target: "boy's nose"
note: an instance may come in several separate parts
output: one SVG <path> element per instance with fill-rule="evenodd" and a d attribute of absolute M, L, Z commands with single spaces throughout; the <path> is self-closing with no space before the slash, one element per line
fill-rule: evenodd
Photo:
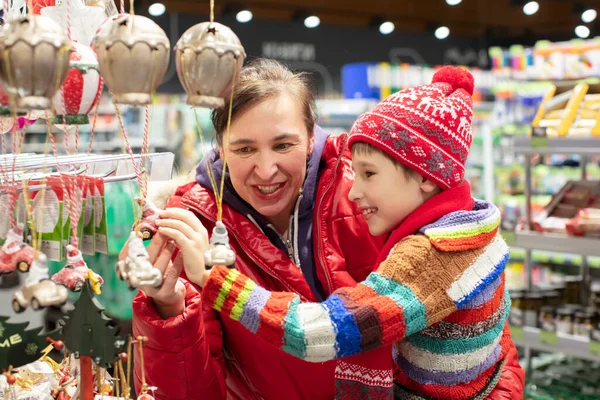
<path fill-rule="evenodd" d="M 356 202 L 360 200 L 361 196 L 360 197 L 360 192 L 358 189 L 355 181 L 352 186 L 348 194 L 348 199 L 351 201 Z"/>

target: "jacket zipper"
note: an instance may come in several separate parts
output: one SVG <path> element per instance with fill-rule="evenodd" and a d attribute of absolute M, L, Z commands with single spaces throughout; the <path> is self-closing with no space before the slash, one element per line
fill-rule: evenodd
<path fill-rule="evenodd" d="M 244 245 L 235 234 L 233 230 L 228 227 L 228 232 L 234 236 L 235 236 L 238 243 L 245 253 L 255 264 L 259 266 L 264 270 L 272 277 L 276 279 L 282 283 L 286 287 L 288 291 L 296 294 L 300 296 L 303 301 L 309 300 L 301 294 L 295 290 L 288 284 L 270 268 L 268 266 L 261 263 L 257 260 L 249 253 L 248 248 Z M 193 210 L 205 218 L 214 223 L 216 223 L 216 220 L 208 215 L 192 204 L 187 201 L 182 199 L 181 204 Z"/>
<path fill-rule="evenodd" d="M 339 166 L 342 160 L 344 152 L 346 148 L 348 140 L 348 136 L 346 134 L 342 148 L 341 154 L 336 163 L 334 169 L 333 175 L 328 187 L 325 190 L 323 195 L 319 200 L 319 202 L 315 211 L 317 216 L 320 215 L 320 210 L 323 200 L 326 196 L 327 192 L 331 189 L 335 181 Z M 317 246 L 318 258 L 325 275 L 327 282 L 328 289 L 328 293 L 332 293 L 332 284 L 330 276 L 325 265 L 325 261 L 323 256 L 321 252 L 321 230 L 319 224 L 319 229 L 317 229 Z"/>

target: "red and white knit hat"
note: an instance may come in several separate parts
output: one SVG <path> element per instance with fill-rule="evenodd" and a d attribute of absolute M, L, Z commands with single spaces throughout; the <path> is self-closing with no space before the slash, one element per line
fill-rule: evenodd
<path fill-rule="evenodd" d="M 472 141 L 471 125 L 472 117 L 472 96 L 474 88 L 474 77 L 467 71 L 457 67 L 445 66 L 433 76 L 432 84 L 406 89 L 391 95 L 381 102 L 371 111 L 360 116 L 354 124 L 349 134 L 349 145 L 358 142 L 366 142 L 382 150 L 409 168 L 430 179 L 443 189 L 448 189 L 456 186 L 462 182 L 464 176 L 465 164 Z"/>

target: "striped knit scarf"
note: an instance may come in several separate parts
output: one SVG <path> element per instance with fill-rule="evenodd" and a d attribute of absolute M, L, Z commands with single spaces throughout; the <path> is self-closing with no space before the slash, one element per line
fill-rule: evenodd
<path fill-rule="evenodd" d="M 376 272 L 370 274 L 366 281 L 354 287 L 336 290 L 324 303 L 302 303 L 294 293 L 269 292 L 234 270 L 215 266 L 203 291 L 203 300 L 225 316 L 237 320 L 250 330 L 290 354 L 307 361 L 318 362 L 346 357 L 395 343 L 393 356 L 401 370 L 396 378 L 398 385 L 397 391 L 413 398 L 474 399 L 484 398 L 494 386 L 501 373 L 501 364 L 511 342 L 506 322 L 510 301 L 505 291 L 503 272 L 508 256 L 508 247 L 497 233 L 500 220 L 499 210 L 490 203 L 475 202 L 470 211 L 455 211 L 420 229 L 420 234 L 408 236 L 395 244 Z"/>

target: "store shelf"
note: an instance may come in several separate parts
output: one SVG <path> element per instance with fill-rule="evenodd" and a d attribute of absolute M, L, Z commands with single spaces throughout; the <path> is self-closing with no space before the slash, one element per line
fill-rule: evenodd
<path fill-rule="evenodd" d="M 551 138 L 545 139 L 546 143 L 542 146 L 537 143 L 532 143 L 531 136 L 514 137 L 513 148 L 514 152 L 518 154 L 588 154 L 586 155 L 600 154 L 600 137 L 573 137 Z"/>
<path fill-rule="evenodd" d="M 556 352 L 575 357 L 592 361 L 600 361 L 600 355 L 593 354 L 590 350 L 590 341 L 584 338 L 562 333 L 557 333 L 558 339 L 556 344 L 546 343 L 540 339 L 540 330 L 532 327 L 523 327 L 523 336 L 513 334 L 513 341 L 518 346 L 528 347 L 534 350 L 546 352 Z M 515 332 L 515 328 L 511 328 L 511 332 Z"/>
<path fill-rule="evenodd" d="M 600 239 L 594 238 L 575 237 L 561 234 L 542 233 L 531 231 L 516 232 L 515 238 L 516 240 L 514 246 L 519 247 L 524 249 L 539 250 L 576 254 L 584 256 L 600 256 Z"/>

